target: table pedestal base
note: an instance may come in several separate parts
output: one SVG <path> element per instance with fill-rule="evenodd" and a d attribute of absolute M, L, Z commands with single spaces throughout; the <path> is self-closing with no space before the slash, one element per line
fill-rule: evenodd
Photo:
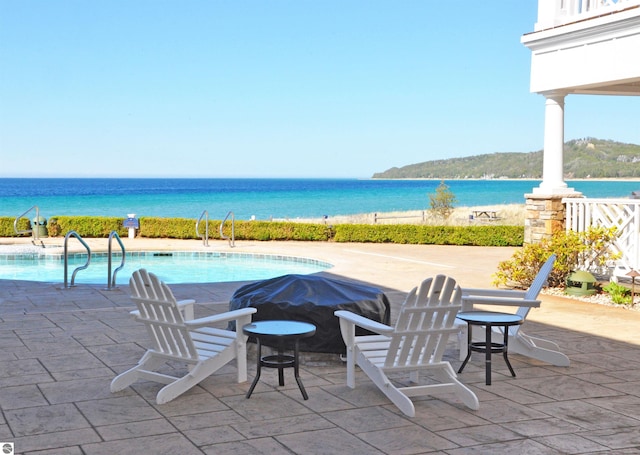
<path fill-rule="evenodd" d="M 278 353 L 275 355 L 262 356 L 262 345 L 259 337 L 257 340 L 257 373 L 245 397 L 249 399 L 260 378 L 262 367 L 278 369 L 278 374 L 279 386 L 284 386 L 284 368 L 294 368 L 294 376 L 304 400 L 308 400 L 308 395 L 305 389 L 299 374 L 299 344 L 297 338 L 294 343 L 294 355 L 283 354 L 283 346 L 278 346 Z"/>
<path fill-rule="evenodd" d="M 515 372 L 511 365 L 507 355 L 508 349 L 509 327 L 522 324 L 522 317 L 513 314 L 476 311 L 458 313 L 457 318 L 467 322 L 467 338 L 468 350 L 467 355 L 457 373 L 461 373 L 470 359 L 472 352 L 481 352 L 485 353 L 485 371 L 486 385 L 491 385 L 491 372 L 492 354 L 497 353 L 502 353 L 506 364 L 512 376 L 516 376 Z M 472 328 L 475 326 L 485 326 L 485 342 L 472 342 Z M 503 331 L 504 337 L 502 343 L 497 343 L 492 341 L 493 331 L 493 327 L 501 327 Z"/>
<path fill-rule="evenodd" d="M 494 343 L 490 341 L 492 336 L 491 326 L 489 324 L 486 328 L 487 333 L 485 342 L 471 342 L 471 326 L 468 327 L 468 353 L 457 373 L 461 373 L 471 357 L 472 352 L 482 352 L 486 354 L 485 360 L 486 378 L 486 385 L 491 385 L 491 366 L 492 362 L 491 358 L 493 353 L 502 353 L 506 364 L 512 376 L 515 377 L 516 375 L 511 365 L 507 355 L 508 347 L 508 332 L 505 326 L 504 343 Z"/>
<path fill-rule="evenodd" d="M 257 343 L 257 371 L 256 376 L 247 393 L 246 398 L 250 397 L 259 380 L 262 367 L 278 368 L 279 385 L 284 387 L 284 368 L 293 368 L 295 379 L 305 401 L 309 398 L 299 376 L 299 339 L 312 337 L 316 332 L 316 325 L 299 321 L 285 320 L 264 320 L 245 325 L 242 329 L 244 334 L 255 338 Z M 277 354 L 273 355 L 262 356 L 262 342 L 277 346 Z M 284 354 L 285 343 L 290 346 L 292 342 L 294 346 L 294 355 Z"/>

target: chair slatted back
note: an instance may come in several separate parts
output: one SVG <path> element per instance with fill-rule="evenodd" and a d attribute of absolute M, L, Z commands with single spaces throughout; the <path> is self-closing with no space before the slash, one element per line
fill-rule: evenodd
<path fill-rule="evenodd" d="M 169 356 L 184 360 L 198 360 L 198 354 L 189 332 L 185 326 L 183 317 L 176 300 L 170 288 L 155 275 L 144 269 L 140 269 L 134 272 L 129 282 L 132 300 L 136 303 L 139 313 L 137 319 L 145 324 L 152 339 L 156 351 Z"/>
<path fill-rule="evenodd" d="M 441 361 L 450 334 L 459 331 L 453 325 L 457 314 L 461 307 L 461 301 L 462 291 L 453 278 L 439 275 L 424 280 L 419 287 L 412 290 L 402 306 L 395 327 L 385 361 L 385 368 L 400 368 L 420 365 Z"/>
<path fill-rule="evenodd" d="M 527 300 L 536 300 L 542 289 L 546 283 L 555 263 L 556 255 L 552 254 L 541 267 L 526 293 L 524 298 Z M 520 316 L 525 320 L 532 307 L 524 306 L 517 309 L 516 314 Z M 519 329 L 519 326 L 513 326 L 508 329 L 512 335 L 515 335 Z"/>

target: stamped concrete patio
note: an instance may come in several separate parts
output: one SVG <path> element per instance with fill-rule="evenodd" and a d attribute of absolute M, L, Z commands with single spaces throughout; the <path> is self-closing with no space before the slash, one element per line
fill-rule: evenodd
<path fill-rule="evenodd" d="M 481 409 L 473 412 L 452 397 L 416 399 L 416 418 L 404 417 L 363 374 L 355 390 L 345 387 L 345 367 L 337 356 L 305 354 L 301 374 L 310 398 L 304 402 L 290 371 L 285 371 L 285 387 L 277 387 L 277 372 L 266 369 L 251 399 L 244 398 L 250 383 L 236 384 L 234 362 L 170 404 L 158 406 L 153 399 L 160 385 L 143 381 L 122 392 L 111 394 L 108 387 L 113 376 L 136 363 L 148 342 L 144 328 L 127 316 L 132 307 L 125 287 L 107 291 L 100 285 L 61 289 L 61 283 L 51 284 L 0 279 L 0 441 L 15 443 L 15 454 L 243 454 L 466 454 L 470 453 L 583 454 L 640 453 L 640 313 L 544 295 L 542 308 L 533 310 L 525 326 L 527 332 L 557 341 L 572 361 L 571 367 L 556 367 L 513 354 L 511 360 L 518 377 L 512 378 L 499 356 L 494 359 L 492 386 L 485 386 L 482 354 L 476 354 L 459 378 L 477 393 Z M 433 246 L 240 242 L 234 251 L 271 253 L 319 258 L 336 265 L 325 273 L 338 278 L 357 280 L 383 288 L 392 302 L 392 319 L 406 292 L 423 278 L 439 273 L 450 274 L 466 287 L 488 287 L 498 262 L 511 256 L 513 249 Z M 212 303 L 199 308 L 196 316 L 225 311 L 230 296 L 243 282 L 171 286 L 177 297 Z M 203 249 L 197 242 L 142 241 L 128 240 L 127 249 Z M 456 369 L 460 364 L 454 343 L 446 355 Z M 255 371 L 255 350 L 249 350 L 250 378 Z M 229 250 L 225 243 L 214 243 L 211 248 Z"/>

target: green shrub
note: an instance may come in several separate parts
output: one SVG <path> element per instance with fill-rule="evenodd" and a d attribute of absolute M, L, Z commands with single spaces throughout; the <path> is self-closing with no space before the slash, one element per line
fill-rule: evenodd
<path fill-rule="evenodd" d="M 436 189 L 434 194 L 429 194 L 431 212 L 441 219 L 444 220 L 448 219 L 451 214 L 454 210 L 454 206 L 457 201 L 456 197 L 447 184 L 442 180 Z"/>
<path fill-rule="evenodd" d="M 287 240 L 296 241 L 326 241 L 330 240 L 333 234 L 331 228 L 325 225 L 319 224 L 259 221 L 235 221 L 235 238 L 239 240 L 252 240 L 271 241 L 278 240 L 283 241 Z M 226 222 L 223 231 L 227 237 L 231 237 L 231 222 Z"/>
<path fill-rule="evenodd" d="M 549 239 L 545 239 L 538 243 L 525 245 L 521 250 L 516 251 L 510 260 L 501 262 L 498 267 L 493 284 L 497 286 L 508 285 L 523 288 L 528 288 L 542 265 L 552 254 L 556 254 L 557 258 L 552 271 L 548 279 L 548 285 L 552 287 L 561 287 L 565 285 L 568 275 L 577 270 L 588 270 L 595 267 L 601 267 L 611 260 L 615 259 L 619 256 L 612 253 L 609 247 L 616 238 L 616 228 L 591 227 L 586 231 L 579 233 L 572 231 L 558 231 Z"/>
<path fill-rule="evenodd" d="M 522 246 L 524 235 L 524 228 L 517 226 L 436 226 L 414 225 L 364 225 L 344 224 L 335 226 L 335 242 L 383 243 L 418 244 L 460 245 L 479 246 Z"/>
<path fill-rule="evenodd" d="M 258 240 L 262 241 L 277 240 L 320 241 L 328 241 L 333 234 L 328 226 L 317 224 L 259 221 L 234 221 L 233 233 L 236 240 Z M 196 239 L 195 220 L 189 219 L 163 218 L 145 218 L 140 218 L 140 236 L 150 238 L 163 238 Z M 219 229 L 221 221 L 209 220 L 209 238 L 220 238 Z M 223 230 L 224 235 L 231 238 L 231 221 L 226 221 Z M 206 229 L 202 225 L 199 229 L 200 234 L 204 236 Z"/>
<path fill-rule="evenodd" d="M 604 292 L 610 293 L 611 301 L 616 304 L 628 304 L 632 303 L 632 298 L 630 294 L 630 290 L 624 286 L 614 282 L 610 282 L 610 283 L 602 288 Z"/>
<path fill-rule="evenodd" d="M 14 223 L 15 217 L 0 217 L 0 237 L 18 237 L 14 229 Z M 26 218 L 21 218 L 18 222 L 17 226 L 19 230 L 27 230 L 31 228 L 30 221 Z M 21 234 L 20 236 L 30 235 L 32 234 Z"/>
<path fill-rule="evenodd" d="M 420 244 L 462 245 L 481 246 L 521 246 L 524 238 L 524 228 L 520 226 L 438 226 L 416 225 L 359 225 L 345 224 L 330 226 L 322 224 L 260 221 L 235 221 L 234 232 L 235 240 L 284 241 L 321 241 Z M 128 229 L 123 226 L 124 218 L 112 217 L 91 217 L 53 216 L 48 221 L 49 237 L 60 237 L 73 230 L 83 237 L 90 238 L 106 238 L 113 229 L 122 237 L 128 235 Z M 137 234 L 141 237 L 155 238 L 197 239 L 195 231 L 195 219 L 173 218 L 141 217 L 139 230 Z M 13 229 L 13 218 L 0 218 L 0 232 L 3 237 L 15 236 Z M 220 238 L 219 231 L 221 221 L 209 220 L 209 237 L 213 239 Z M 231 221 L 226 221 L 223 232 L 226 236 L 231 237 Z M 20 222 L 29 228 L 29 221 L 25 219 Z M 204 234 L 205 230 L 201 225 L 199 233 Z"/>
<path fill-rule="evenodd" d="M 141 217 L 139 220 L 140 227 L 138 235 L 142 237 L 153 238 L 195 239 L 196 239 L 195 226 L 195 219 L 173 218 Z M 210 220 L 209 225 L 209 231 L 210 235 L 215 232 L 212 227 L 212 223 Z M 203 235 L 205 231 L 204 226 L 200 226 L 200 233 Z"/>
<path fill-rule="evenodd" d="M 51 227 L 48 226 L 49 235 L 50 237 L 66 235 L 69 231 L 76 231 L 81 237 L 94 238 L 107 238 L 111 232 L 115 230 L 121 237 L 127 235 L 127 229 L 123 227 L 123 218 L 117 217 L 102 217 L 80 216 L 56 216 L 51 218 Z"/>
<path fill-rule="evenodd" d="M 62 233 L 62 228 L 58 222 L 58 219 L 55 217 L 53 217 L 48 220 L 47 226 L 48 232 L 49 237 L 57 237 L 61 235 Z"/>

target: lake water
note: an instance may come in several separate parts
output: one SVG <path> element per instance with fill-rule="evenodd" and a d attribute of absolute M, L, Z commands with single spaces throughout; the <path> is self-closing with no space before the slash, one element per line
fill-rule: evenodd
<path fill-rule="evenodd" d="M 435 193 L 440 180 L 370 180 L 348 179 L 72 179 L 38 179 L 0 178 L 0 216 L 16 217 L 36 204 L 44 217 L 81 215 L 126 217 L 130 212 L 140 216 L 177 217 L 197 219 L 204 210 L 208 211 L 210 219 L 222 219 L 232 210 L 236 219 L 309 218 L 379 212 L 421 210 L 429 208 L 429 195 Z M 456 197 L 456 206 L 474 206 L 504 204 L 524 204 L 524 195 L 539 185 L 540 181 L 522 180 L 453 180 L 445 182 Z M 640 190 L 640 182 L 628 181 L 572 181 L 567 184 L 588 197 L 628 197 L 632 191 Z"/>

